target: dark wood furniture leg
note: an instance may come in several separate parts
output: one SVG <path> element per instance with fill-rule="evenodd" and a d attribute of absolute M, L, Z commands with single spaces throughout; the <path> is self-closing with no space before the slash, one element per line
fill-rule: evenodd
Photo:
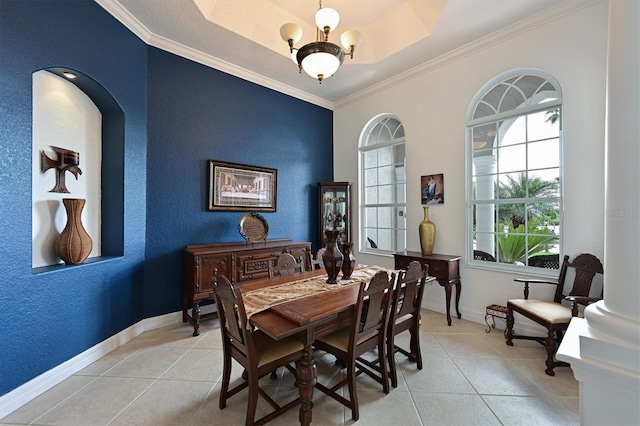
<path fill-rule="evenodd" d="M 297 377 L 296 377 L 301 403 L 299 411 L 299 420 L 301 425 L 308 425 L 312 422 L 313 393 L 317 379 L 317 367 L 314 360 L 312 344 L 314 339 L 312 331 L 308 330 L 305 334 L 304 350 L 302 357 L 297 366 Z"/>
<path fill-rule="evenodd" d="M 450 311 L 451 289 L 452 286 L 451 283 L 445 282 L 446 283 L 440 282 L 441 286 L 443 286 L 445 290 L 446 300 L 446 314 L 448 326 L 451 326 L 452 320 L 451 321 Z"/>
<path fill-rule="evenodd" d="M 195 302 L 193 303 L 192 316 L 193 321 L 192 323 L 194 330 L 193 335 L 194 337 L 199 335 L 200 310 L 200 306 L 199 302 Z"/>
<path fill-rule="evenodd" d="M 456 288 L 456 310 L 458 319 L 461 319 L 461 314 L 459 310 L 459 303 L 461 292 L 461 282 L 458 278 L 455 282 Z"/>

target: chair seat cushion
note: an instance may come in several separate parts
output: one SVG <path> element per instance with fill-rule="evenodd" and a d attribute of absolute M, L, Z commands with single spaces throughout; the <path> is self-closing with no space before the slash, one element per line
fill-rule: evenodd
<path fill-rule="evenodd" d="M 524 299 L 510 299 L 507 304 L 517 311 L 524 311 L 528 312 L 548 323 L 553 324 L 559 324 L 570 323 L 572 316 L 570 308 L 559 303 L 538 300 Z"/>
<path fill-rule="evenodd" d="M 273 361 L 294 353 L 300 352 L 304 349 L 304 345 L 299 338 L 295 336 L 291 336 L 281 340 L 275 340 L 270 337 L 260 330 L 253 331 L 253 337 L 254 345 L 257 357 L 257 366 L 258 368 Z M 235 346 L 242 351 L 238 345 L 233 345 Z"/>
<path fill-rule="evenodd" d="M 351 327 L 346 327 L 319 339 L 318 340 L 328 345 L 336 348 L 344 352 L 348 352 L 348 347 L 351 334 Z M 378 330 L 374 330 L 362 336 L 358 339 L 357 344 L 358 345 L 374 337 L 378 334 Z"/>

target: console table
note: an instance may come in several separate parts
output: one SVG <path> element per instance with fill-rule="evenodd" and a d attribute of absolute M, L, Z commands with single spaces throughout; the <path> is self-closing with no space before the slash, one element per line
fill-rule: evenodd
<path fill-rule="evenodd" d="M 451 325 L 450 307 L 452 286 L 455 284 L 456 288 L 456 297 L 455 306 L 458 318 L 460 319 L 459 302 L 461 291 L 461 283 L 459 271 L 460 256 L 445 255 L 441 254 L 423 255 L 419 252 L 407 251 L 403 251 L 394 253 L 395 265 L 395 269 L 406 269 L 411 261 L 417 260 L 424 266 L 425 264 L 429 265 L 428 271 L 428 275 L 434 276 L 440 285 L 444 287 L 446 298 L 446 312 L 448 325 Z"/>
<path fill-rule="evenodd" d="M 311 242 L 296 242 L 289 239 L 275 239 L 263 242 L 251 243 L 246 242 L 198 245 L 190 245 L 183 249 L 183 269 L 182 294 L 183 322 L 190 322 L 194 328 L 193 336 L 199 335 L 199 327 L 200 319 L 217 316 L 217 312 L 201 315 L 199 303 L 203 300 L 214 300 L 214 292 L 212 280 L 214 276 L 224 275 L 233 284 L 264 278 L 268 278 L 269 263 L 275 263 L 279 255 L 286 251 L 291 254 L 302 263 L 302 270 L 310 270 Z M 190 300 L 193 306 L 191 315 L 187 314 Z"/>

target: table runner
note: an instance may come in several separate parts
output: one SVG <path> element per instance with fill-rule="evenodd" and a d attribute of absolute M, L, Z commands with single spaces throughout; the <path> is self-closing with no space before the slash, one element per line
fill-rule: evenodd
<path fill-rule="evenodd" d="M 248 318 L 257 313 L 265 310 L 279 304 L 348 286 L 365 282 L 369 282 L 374 275 L 378 272 L 387 269 L 377 266 L 367 266 L 359 269 L 356 269 L 348 280 L 342 279 L 336 284 L 326 284 L 327 275 L 324 275 L 302 279 L 283 284 L 250 291 L 242 294 L 246 313 Z"/>

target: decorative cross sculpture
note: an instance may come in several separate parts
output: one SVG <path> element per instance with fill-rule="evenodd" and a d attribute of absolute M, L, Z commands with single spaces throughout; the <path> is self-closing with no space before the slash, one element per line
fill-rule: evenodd
<path fill-rule="evenodd" d="M 52 159 L 41 149 L 41 172 L 43 173 L 52 168 L 57 171 L 56 178 L 56 184 L 50 192 L 67 193 L 71 192 L 66 188 L 65 181 L 65 173 L 68 171 L 74 174 L 74 175 L 78 180 L 78 175 L 83 173 L 82 172 L 79 167 L 79 153 L 66 149 L 53 146 L 50 146 L 57 155 L 57 159 Z"/>

